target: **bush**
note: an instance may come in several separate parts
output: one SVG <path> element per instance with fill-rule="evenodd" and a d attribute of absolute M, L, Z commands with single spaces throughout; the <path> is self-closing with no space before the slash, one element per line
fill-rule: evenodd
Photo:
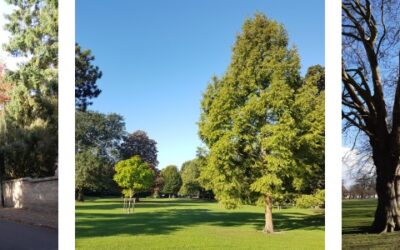
<path fill-rule="evenodd" d="M 301 208 L 311 208 L 324 207 L 324 201 L 325 191 L 323 190 L 318 190 L 315 194 L 311 195 L 302 195 L 295 200 L 296 206 L 296 207 Z"/>

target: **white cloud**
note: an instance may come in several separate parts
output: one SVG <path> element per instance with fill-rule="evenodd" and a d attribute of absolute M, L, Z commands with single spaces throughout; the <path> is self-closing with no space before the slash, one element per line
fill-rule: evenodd
<path fill-rule="evenodd" d="M 353 184 L 355 175 L 360 172 L 369 173 L 374 169 L 374 164 L 370 153 L 366 152 L 360 152 L 360 150 L 343 147 L 342 150 L 342 178 L 344 181 L 345 186 L 349 186 Z"/>
<path fill-rule="evenodd" d="M 16 70 L 18 66 L 18 62 L 19 64 L 27 59 L 21 58 L 17 58 L 12 56 L 3 50 L 3 44 L 8 42 L 9 38 L 10 35 L 8 31 L 4 30 L 4 25 L 6 24 L 7 20 L 5 19 L 5 15 L 11 13 L 13 9 L 14 8 L 10 5 L 9 5 L 2 0 L 0 0 L 0 62 L 5 63 L 7 68 L 11 70 Z"/>

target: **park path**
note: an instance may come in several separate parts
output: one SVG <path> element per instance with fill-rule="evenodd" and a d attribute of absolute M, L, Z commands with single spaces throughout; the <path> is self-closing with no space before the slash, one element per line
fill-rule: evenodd
<path fill-rule="evenodd" d="M 58 230 L 43 227 L 33 226 L 4 220 L 0 220 L 0 249 L 5 250 L 58 250 Z"/>

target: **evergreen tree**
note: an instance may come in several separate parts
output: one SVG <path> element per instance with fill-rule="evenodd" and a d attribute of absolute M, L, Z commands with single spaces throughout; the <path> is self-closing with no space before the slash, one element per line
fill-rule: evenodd
<path fill-rule="evenodd" d="M 98 67 L 91 64 L 95 59 L 90 50 L 82 50 L 79 44 L 75 44 L 75 105 L 76 109 L 82 111 L 86 111 L 87 107 L 93 103 L 88 100 L 99 96 L 98 95 L 102 92 L 101 91 L 96 84 L 97 80 L 102 77 L 102 73 Z"/>
<path fill-rule="evenodd" d="M 21 64 L 16 71 L 6 71 L 6 81 L 12 85 L 9 92 L 10 101 L 5 106 L 3 133 L 2 149 L 4 153 L 5 170 L 8 177 L 13 178 L 28 176 L 46 176 L 53 175 L 57 166 L 58 138 L 58 28 L 58 0 L 43 0 L 29 1 L 7 0 L 9 4 L 14 5 L 15 9 L 11 14 L 6 16 L 8 22 L 5 27 L 11 34 L 9 42 L 5 46 L 6 51 L 16 57 L 25 57 L 27 61 Z"/>
<path fill-rule="evenodd" d="M 172 165 L 170 165 L 163 169 L 162 168 L 161 174 L 163 181 L 162 193 L 168 194 L 171 195 L 177 194 L 180 188 L 181 188 L 182 182 L 181 177 L 178 170 L 176 166 Z"/>

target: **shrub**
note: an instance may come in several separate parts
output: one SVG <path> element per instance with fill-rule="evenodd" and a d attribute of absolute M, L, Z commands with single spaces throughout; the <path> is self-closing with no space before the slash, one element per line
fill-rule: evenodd
<path fill-rule="evenodd" d="M 317 190 L 317 192 L 315 194 L 311 195 L 302 195 L 295 200 L 296 206 L 296 207 L 301 208 L 312 208 L 323 207 L 324 205 L 324 201 L 325 191 L 323 190 Z"/>

